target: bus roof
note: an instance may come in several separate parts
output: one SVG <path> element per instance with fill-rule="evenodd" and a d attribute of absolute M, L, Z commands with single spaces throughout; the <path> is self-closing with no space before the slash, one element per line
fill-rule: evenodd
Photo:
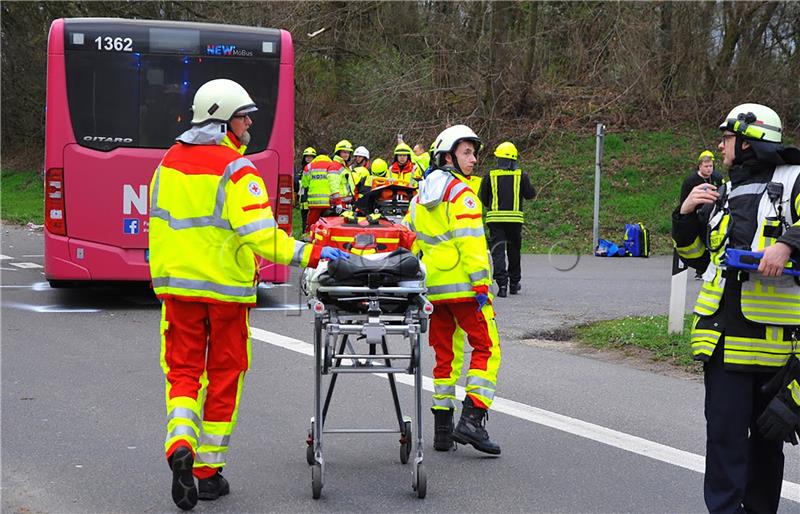
<path fill-rule="evenodd" d="M 255 33 L 262 34 L 266 32 L 272 35 L 280 35 L 280 29 L 215 23 L 163 20 L 132 19 L 114 18 L 85 17 L 83 18 L 61 18 L 67 23 L 76 23 L 108 26 L 109 25 L 132 26 L 139 26 L 144 27 L 159 26 L 167 28 L 192 28 L 202 30 L 224 30 L 248 33 Z"/>

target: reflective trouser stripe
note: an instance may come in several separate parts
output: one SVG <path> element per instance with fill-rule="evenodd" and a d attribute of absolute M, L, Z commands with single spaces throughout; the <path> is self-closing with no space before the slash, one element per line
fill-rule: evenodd
<path fill-rule="evenodd" d="M 467 392 L 479 406 L 490 408 L 493 401 L 497 374 L 501 359 L 500 345 L 492 306 L 487 303 L 479 313 L 474 302 L 465 302 L 451 303 L 436 303 L 430 322 L 430 340 L 436 355 L 436 364 L 433 371 L 434 379 L 434 389 L 433 406 L 434 410 L 455 408 L 455 386 L 461 375 L 464 358 L 464 343 L 466 338 L 472 347 L 470 366 L 467 376 Z"/>
<path fill-rule="evenodd" d="M 433 409 L 454 409 L 456 405 L 456 389 L 455 385 L 448 385 L 450 381 L 449 378 L 445 380 L 435 379 L 434 380 Z"/>
<path fill-rule="evenodd" d="M 162 366 L 166 375 L 166 399 L 168 418 L 165 451 L 169 452 L 176 442 L 184 441 L 196 452 L 195 467 L 217 468 L 224 466 L 230 437 L 235 427 L 244 378 L 251 356 L 247 308 L 235 303 L 217 304 L 183 301 L 167 297 L 162 306 Z"/>

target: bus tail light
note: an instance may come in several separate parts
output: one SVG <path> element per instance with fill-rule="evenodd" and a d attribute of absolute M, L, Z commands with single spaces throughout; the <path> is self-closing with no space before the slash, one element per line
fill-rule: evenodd
<path fill-rule="evenodd" d="M 277 223 L 280 228 L 288 234 L 292 235 L 292 218 L 293 196 L 293 179 L 292 175 L 286 174 L 280 174 L 278 177 L 278 192 L 275 213 Z"/>
<path fill-rule="evenodd" d="M 50 233 L 64 236 L 66 233 L 64 190 L 63 169 L 56 168 L 46 170 L 45 183 L 45 226 Z"/>

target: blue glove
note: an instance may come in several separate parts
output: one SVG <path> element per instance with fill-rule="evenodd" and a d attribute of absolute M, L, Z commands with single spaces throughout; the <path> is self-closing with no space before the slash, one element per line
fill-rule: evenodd
<path fill-rule="evenodd" d="M 327 246 L 322 249 L 320 254 L 320 258 L 327 259 L 332 261 L 340 259 L 349 259 L 350 254 L 339 249 L 332 247 Z"/>
<path fill-rule="evenodd" d="M 478 293 L 480 294 L 476 294 L 475 299 L 478 304 L 478 308 L 477 311 L 481 311 L 484 306 L 485 306 L 489 299 L 489 298 L 488 294 L 484 293 Z"/>

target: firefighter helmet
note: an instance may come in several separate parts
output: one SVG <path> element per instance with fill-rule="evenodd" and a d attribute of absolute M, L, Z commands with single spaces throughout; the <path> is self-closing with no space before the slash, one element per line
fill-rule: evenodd
<path fill-rule="evenodd" d="M 514 160 L 518 160 L 518 153 L 517 149 L 514 144 L 508 141 L 506 141 L 498 145 L 494 153 L 495 157 Z"/>
<path fill-rule="evenodd" d="M 714 163 L 715 159 L 713 152 L 706 150 L 702 152 L 701 152 L 698 157 L 698 162 L 701 162 L 707 159 L 710 159 Z"/>
<path fill-rule="evenodd" d="M 228 79 L 215 79 L 202 84 L 195 94 L 192 105 L 193 117 L 191 123 L 197 125 L 212 121 L 228 122 L 235 113 L 249 113 L 257 110 L 255 103 L 245 89 L 235 81 Z"/>
<path fill-rule="evenodd" d="M 459 143 L 463 141 L 470 141 L 476 144 L 476 154 L 482 147 L 482 142 L 472 129 L 465 125 L 455 125 L 447 128 L 436 137 L 434 153 L 435 161 L 438 166 L 444 165 L 444 160 L 443 155 L 446 153 L 454 153 Z"/>
<path fill-rule="evenodd" d="M 369 160 L 370 156 L 369 152 L 367 148 L 363 146 L 360 146 L 355 149 L 353 156 L 356 157 L 363 157 Z"/>
<path fill-rule="evenodd" d="M 371 165 L 371 174 L 375 176 L 382 177 L 386 175 L 388 171 L 388 164 L 384 160 L 380 158 L 376 158 Z"/>
<path fill-rule="evenodd" d="M 412 150 L 410 146 L 404 143 L 399 143 L 395 148 L 393 154 L 394 156 L 401 155 L 406 155 L 410 157 L 412 153 Z"/>
<path fill-rule="evenodd" d="M 312 147 L 308 147 L 303 150 L 302 156 L 312 156 L 316 158 L 317 154 L 316 150 Z"/>
<path fill-rule="evenodd" d="M 346 151 L 351 152 L 353 151 L 353 147 L 351 142 L 347 140 L 340 140 L 336 145 L 334 149 L 334 154 L 338 154 L 341 151 Z"/>
<path fill-rule="evenodd" d="M 719 130 L 727 130 L 748 139 L 777 143 L 782 143 L 782 124 L 780 118 L 776 112 L 770 108 L 760 104 L 747 103 L 737 106 L 731 110 L 724 121 L 719 126 Z"/>

